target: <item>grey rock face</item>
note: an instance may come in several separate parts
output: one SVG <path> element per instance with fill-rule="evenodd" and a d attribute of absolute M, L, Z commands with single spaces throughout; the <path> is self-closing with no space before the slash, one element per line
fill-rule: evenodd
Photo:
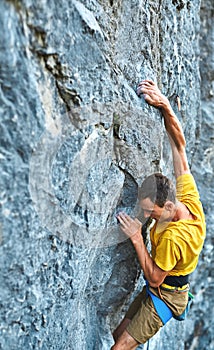
<path fill-rule="evenodd" d="M 213 1 L 207 1 L 201 3 L 201 30 L 200 43 L 201 59 L 200 63 L 201 83 L 201 105 L 202 119 L 200 136 L 193 166 L 193 170 L 199 187 L 206 217 L 207 227 L 207 235 L 199 266 L 194 275 L 194 280 L 197 281 L 194 285 L 195 302 L 192 311 L 192 317 L 188 320 L 187 347 L 194 346 L 195 349 L 210 349 L 214 348 L 214 340 L 213 333 L 210 328 L 213 321 L 213 299 L 212 295 L 213 285 L 213 232 L 214 208 L 213 203 L 214 193 L 213 189 L 214 169 L 214 144 L 213 140 L 214 134 L 213 107 L 214 109 L 213 86 L 213 75 L 214 69 L 213 58 L 214 54 L 213 33 Z"/>
<path fill-rule="evenodd" d="M 205 79 L 201 81 L 204 89 L 202 116 L 200 112 L 200 90 L 199 57 L 201 52 L 206 63 L 201 65 L 201 74 L 211 82 L 212 77 L 207 73 L 211 68 L 212 53 L 204 40 L 199 50 L 199 1 L 131 1 L 76 1 L 2 1 L 0 5 L 0 20 L 2 32 L 0 39 L 0 76 L 1 86 L 0 93 L 1 137 L 0 152 L 1 169 L 0 186 L 1 217 L 0 228 L 0 257 L 1 261 L 0 292 L 0 348 L 7 350 L 17 349 L 104 350 L 109 349 L 113 343 L 111 332 L 122 317 L 132 297 L 142 286 L 143 282 L 133 247 L 120 231 L 114 213 L 122 209 L 134 216 L 137 212 L 137 189 L 146 175 L 159 170 L 173 178 L 170 151 L 160 113 L 147 105 L 135 92 L 137 83 L 144 78 L 155 79 L 170 100 L 183 126 L 187 140 L 188 157 L 197 177 L 208 214 L 212 212 L 212 192 L 207 193 L 207 183 L 211 184 L 213 173 L 213 154 L 210 144 L 212 137 L 204 131 L 208 122 L 210 130 L 213 123 L 211 112 L 211 92 L 205 89 Z M 206 270 L 212 256 L 209 237 L 198 270 L 193 277 L 192 284 L 197 295 L 189 323 L 179 323 L 172 321 L 149 343 L 152 349 L 185 349 L 185 343 L 195 349 L 195 342 L 200 345 L 200 349 L 211 349 L 211 328 L 204 319 L 200 298 L 201 292 L 205 290 L 203 304 L 206 311 L 210 306 L 211 270 Z M 202 30 L 206 38 L 206 27 L 211 37 L 211 18 L 207 18 L 211 4 L 207 1 L 201 12 Z M 181 98 L 181 111 L 177 110 L 176 95 Z M 208 224 L 210 235 L 213 220 L 209 219 Z M 204 283 L 204 273 L 208 279 L 208 288 Z M 206 329 L 208 336 L 201 336 Z M 201 161 L 205 165 L 200 171 Z M 190 329 L 185 335 L 187 324 Z"/>

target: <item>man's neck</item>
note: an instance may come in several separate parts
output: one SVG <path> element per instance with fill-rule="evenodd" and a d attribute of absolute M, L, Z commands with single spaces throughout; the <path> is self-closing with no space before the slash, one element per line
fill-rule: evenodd
<path fill-rule="evenodd" d="M 172 222 L 173 220 L 175 222 L 183 219 L 190 220 L 195 218 L 193 216 L 187 207 L 182 203 L 178 201 L 176 204 L 175 211 L 175 213 L 172 219 Z"/>

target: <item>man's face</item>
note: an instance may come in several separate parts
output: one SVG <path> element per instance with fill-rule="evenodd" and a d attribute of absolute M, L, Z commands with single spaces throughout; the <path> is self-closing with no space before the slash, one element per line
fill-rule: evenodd
<path fill-rule="evenodd" d="M 164 215 L 164 208 L 162 208 L 155 204 L 149 199 L 151 198 L 147 198 L 143 199 L 139 202 L 140 206 L 143 211 L 145 219 L 150 217 L 158 221 L 163 221 L 165 220 Z"/>

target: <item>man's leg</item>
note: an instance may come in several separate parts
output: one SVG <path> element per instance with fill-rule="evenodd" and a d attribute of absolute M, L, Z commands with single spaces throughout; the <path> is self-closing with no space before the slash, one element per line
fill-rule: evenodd
<path fill-rule="evenodd" d="M 139 344 L 143 344 L 147 342 L 150 338 L 154 336 L 163 325 L 163 324 L 157 313 L 155 309 L 152 301 L 150 297 L 146 298 L 146 301 L 142 296 L 142 292 L 139 298 L 138 296 L 131 305 L 130 308 L 126 314 L 125 319 L 121 322 L 120 326 L 116 329 L 114 334 L 115 344 L 112 348 L 112 350 L 130 350 L 135 349 Z M 133 317 L 134 311 L 136 306 L 139 306 L 139 301 L 141 300 L 140 307 Z M 124 327 L 125 329 L 121 336 L 120 335 Z"/>
<path fill-rule="evenodd" d="M 115 344 L 111 349 L 112 350 L 132 350 L 136 349 L 139 345 L 141 343 L 139 343 L 125 330 L 122 334 L 117 340 Z"/>
<path fill-rule="evenodd" d="M 130 306 L 124 318 L 117 328 L 114 330 L 113 335 L 114 340 L 116 345 L 119 338 L 124 332 L 131 321 L 131 320 L 141 306 L 142 302 L 146 300 L 146 289 L 144 288 L 142 292 L 138 294 L 138 295 L 134 300 Z M 127 332 L 125 332 L 129 335 L 127 337 L 131 335 Z M 136 345 L 136 340 L 135 343 Z"/>
<path fill-rule="evenodd" d="M 124 318 L 117 328 L 115 329 L 113 333 L 113 337 L 115 341 L 115 343 L 122 334 L 123 333 L 130 322 L 131 320 L 127 318 Z"/>

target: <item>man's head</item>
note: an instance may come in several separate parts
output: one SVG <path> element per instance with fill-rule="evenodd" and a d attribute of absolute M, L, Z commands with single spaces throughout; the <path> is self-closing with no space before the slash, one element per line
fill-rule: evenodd
<path fill-rule="evenodd" d="M 149 176 L 143 181 L 142 185 L 139 190 L 138 196 L 140 205 L 144 212 L 145 217 L 151 217 L 158 220 L 162 217 L 163 220 L 170 218 L 171 214 L 175 207 L 176 201 L 176 192 L 175 188 L 173 184 L 167 177 L 160 173 L 156 173 Z"/>

